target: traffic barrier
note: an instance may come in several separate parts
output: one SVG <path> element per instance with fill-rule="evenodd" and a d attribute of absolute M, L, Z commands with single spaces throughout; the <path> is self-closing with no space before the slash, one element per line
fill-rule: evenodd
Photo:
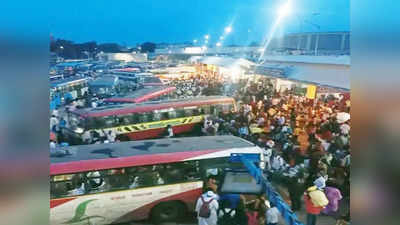
<path fill-rule="evenodd" d="M 255 159 L 254 154 L 232 154 L 230 160 L 232 162 L 241 162 L 245 165 L 248 170 L 249 174 L 253 176 L 258 183 L 262 183 L 265 189 L 266 194 L 269 201 L 275 204 L 275 205 L 280 212 L 285 221 L 287 225 L 305 225 L 299 221 L 296 215 L 286 203 L 265 176 L 262 172 L 262 170 L 256 166 L 255 162 L 259 163 L 259 159 Z"/>

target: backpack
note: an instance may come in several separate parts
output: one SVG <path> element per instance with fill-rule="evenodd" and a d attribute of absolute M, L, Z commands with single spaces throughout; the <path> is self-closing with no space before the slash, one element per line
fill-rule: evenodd
<path fill-rule="evenodd" d="M 211 213 L 210 206 L 209 207 L 210 203 L 215 199 L 211 198 L 208 202 L 204 201 L 203 196 L 200 197 L 203 204 L 202 205 L 199 211 L 199 217 L 205 218 L 209 218 Z"/>
<path fill-rule="evenodd" d="M 232 213 L 234 210 L 236 214 L 236 212 L 235 209 L 231 209 L 227 212 L 226 213 L 225 209 L 220 208 L 218 214 L 222 211 L 223 215 L 218 219 L 218 225 L 231 225 L 235 223 L 235 213 L 233 216 Z"/>

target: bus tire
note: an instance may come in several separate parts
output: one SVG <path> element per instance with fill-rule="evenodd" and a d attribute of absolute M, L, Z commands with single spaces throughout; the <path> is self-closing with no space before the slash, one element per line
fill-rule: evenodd
<path fill-rule="evenodd" d="M 162 202 L 157 205 L 152 209 L 151 214 L 151 221 L 156 224 L 159 224 L 163 222 L 179 222 L 183 217 L 186 213 L 186 209 L 187 210 L 183 202 L 177 201 L 171 201 L 169 202 Z"/>

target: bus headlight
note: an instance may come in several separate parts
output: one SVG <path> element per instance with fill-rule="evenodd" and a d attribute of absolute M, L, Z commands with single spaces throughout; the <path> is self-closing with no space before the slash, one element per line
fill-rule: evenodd
<path fill-rule="evenodd" d="M 79 127 L 77 127 L 74 131 L 75 133 L 82 134 L 84 131 L 84 129 Z"/>

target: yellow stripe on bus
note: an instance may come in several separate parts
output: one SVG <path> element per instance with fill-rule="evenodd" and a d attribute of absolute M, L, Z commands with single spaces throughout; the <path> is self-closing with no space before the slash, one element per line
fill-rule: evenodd
<path fill-rule="evenodd" d="M 194 116 L 178 118 L 174 119 L 166 120 L 151 122 L 120 126 L 116 127 L 101 129 L 95 129 L 95 131 L 100 132 L 102 129 L 106 132 L 112 130 L 117 134 L 122 134 L 134 132 L 138 132 L 146 130 L 153 129 L 164 128 L 168 126 L 168 125 L 175 126 L 194 123 L 199 123 L 203 121 L 204 115 L 199 115 L 201 116 Z"/>

